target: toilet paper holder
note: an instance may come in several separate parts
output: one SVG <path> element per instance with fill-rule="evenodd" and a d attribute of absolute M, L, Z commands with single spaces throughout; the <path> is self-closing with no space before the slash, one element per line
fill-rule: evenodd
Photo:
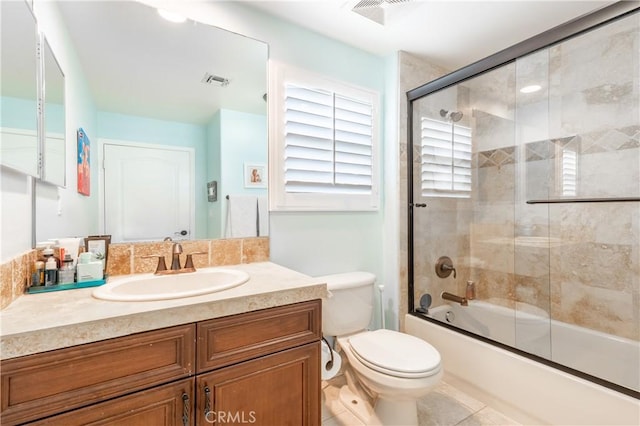
<path fill-rule="evenodd" d="M 329 349 L 330 360 L 329 361 L 325 366 L 326 369 L 328 370 L 332 368 L 333 366 L 334 359 L 333 358 L 333 352 L 331 346 L 325 338 L 324 336 L 320 339 L 322 339 Z"/>

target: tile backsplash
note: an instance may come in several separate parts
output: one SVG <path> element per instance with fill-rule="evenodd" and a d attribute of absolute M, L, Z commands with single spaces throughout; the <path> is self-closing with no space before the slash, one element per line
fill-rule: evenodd
<path fill-rule="evenodd" d="M 33 265 L 37 258 L 37 250 L 30 250 L 0 265 L 0 310 L 9 305 L 11 302 L 24 293 L 30 280 L 30 276 L 33 268 Z"/>
<path fill-rule="evenodd" d="M 254 238 L 227 239 L 184 241 L 180 242 L 183 249 L 180 259 L 183 266 L 187 255 L 193 253 L 193 261 L 196 268 L 241 264 L 268 261 L 270 256 L 268 237 L 256 237 Z M 144 242 L 140 243 L 111 243 L 108 250 L 107 275 L 112 276 L 154 272 L 158 261 L 156 256 L 164 256 L 167 267 L 171 266 L 172 242 Z M 38 256 L 38 250 L 30 250 L 0 265 L 0 309 L 7 307 L 15 299 L 25 293 L 30 281 L 30 277 L 34 263 Z"/>

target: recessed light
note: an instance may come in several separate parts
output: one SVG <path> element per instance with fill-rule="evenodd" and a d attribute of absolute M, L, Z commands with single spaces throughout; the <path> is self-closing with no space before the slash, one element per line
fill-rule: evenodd
<path fill-rule="evenodd" d="M 521 88 L 520 91 L 522 93 L 533 93 L 538 91 L 541 90 L 542 87 L 539 85 L 534 85 L 536 84 L 532 85 L 529 85 Z"/>
<path fill-rule="evenodd" d="M 170 12 L 164 9 L 157 9 L 159 15 L 168 21 L 176 23 L 182 23 L 186 21 L 186 17 L 183 16 L 172 12 Z"/>

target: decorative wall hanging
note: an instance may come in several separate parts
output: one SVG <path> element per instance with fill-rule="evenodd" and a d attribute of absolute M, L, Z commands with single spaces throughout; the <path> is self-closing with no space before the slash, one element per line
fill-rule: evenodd
<path fill-rule="evenodd" d="M 88 196 L 90 195 L 90 141 L 85 132 L 82 128 L 79 128 L 77 132 L 77 191 L 81 194 Z"/>

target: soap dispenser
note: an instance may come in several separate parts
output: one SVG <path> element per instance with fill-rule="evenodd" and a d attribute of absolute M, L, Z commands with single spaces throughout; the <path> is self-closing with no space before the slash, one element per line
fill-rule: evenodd
<path fill-rule="evenodd" d="M 59 269 L 61 265 L 60 260 L 56 257 L 54 253 L 54 249 L 50 246 L 47 246 L 42 252 L 43 258 L 41 259 L 45 264 L 46 266 L 46 262 L 51 258 L 53 258 L 56 264 L 56 269 Z"/>
<path fill-rule="evenodd" d="M 57 284 L 58 278 L 58 269 L 55 256 L 49 256 L 45 264 L 45 286 L 52 286 Z"/>

